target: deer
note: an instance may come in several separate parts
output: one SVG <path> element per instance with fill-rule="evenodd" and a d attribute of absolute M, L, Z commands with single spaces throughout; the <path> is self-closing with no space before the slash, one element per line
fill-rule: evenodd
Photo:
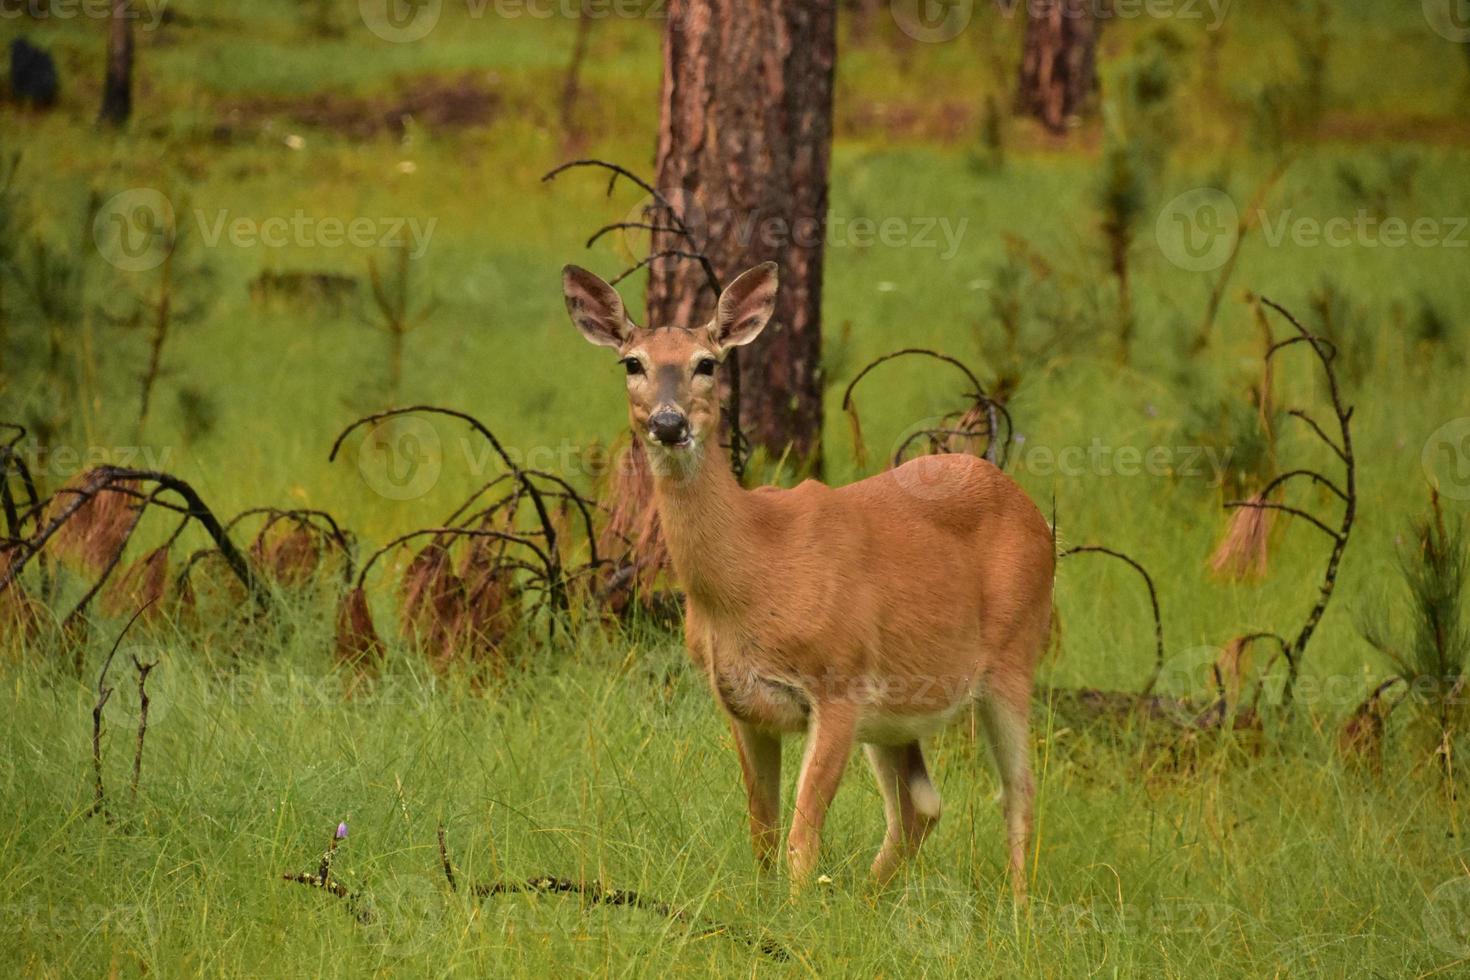
<path fill-rule="evenodd" d="M 806 734 L 785 858 L 793 893 L 808 884 L 817 866 L 824 820 L 856 746 L 862 744 L 883 800 L 887 832 L 870 868 L 873 880 L 885 885 L 918 850 L 940 818 L 941 802 L 920 743 L 969 710 L 977 712 L 998 771 L 1011 886 L 1017 901 L 1024 901 L 1034 793 L 1028 729 L 1035 668 L 1050 634 L 1056 542 L 1051 528 L 1024 489 L 992 463 L 971 454 L 923 455 L 877 475 L 837 488 L 809 479 L 793 488 L 743 488 L 720 452 L 720 370 L 729 352 L 754 342 L 775 313 L 778 267 L 770 261 L 742 273 L 720 293 L 708 323 L 637 326 L 613 286 L 576 265 L 563 268 L 563 295 L 572 323 L 590 343 L 615 349 L 626 374 L 629 423 L 653 474 L 653 497 L 674 576 L 685 597 L 685 646 L 729 721 L 743 776 L 752 846 L 762 869 L 778 864 L 783 736 Z"/>

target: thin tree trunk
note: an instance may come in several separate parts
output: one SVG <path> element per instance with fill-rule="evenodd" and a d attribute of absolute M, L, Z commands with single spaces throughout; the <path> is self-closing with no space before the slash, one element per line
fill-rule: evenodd
<path fill-rule="evenodd" d="M 775 317 L 759 339 L 741 352 L 740 425 L 749 441 L 775 459 L 785 452 L 819 470 L 822 423 L 820 305 L 827 210 L 836 16 L 834 0 L 670 0 L 666 27 L 656 185 L 693 226 L 722 283 L 764 260 L 778 261 L 781 281 Z M 668 259 L 652 266 L 648 292 L 649 325 L 696 326 L 710 318 L 715 300 L 697 263 Z M 652 248 L 689 251 L 689 244 L 674 235 L 656 231 Z"/>
<path fill-rule="evenodd" d="M 119 127 L 125 124 L 130 117 L 132 104 L 132 80 L 134 51 L 133 24 L 129 0 L 112 0 L 103 104 L 99 116 L 99 123 Z"/>
<path fill-rule="evenodd" d="M 154 322 L 150 338 L 149 359 L 142 380 L 139 416 L 137 426 L 138 438 L 141 443 L 150 411 L 154 390 L 161 373 L 161 361 L 171 322 L 173 289 L 172 276 L 173 252 L 171 248 L 165 255 L 161 270 L 158 300 L 154 311 Z"/>
<path fill-rule="evenodd" d="M 564 143 L 570 147 L 579 142 L 580 138 L 576 117 L 576 110 L 580 92 L 580 77 L 587 50 L 589 34 L 592 21 L 587 12 L 579 8 L 577 28 L 571 57 L 566 74 L 561 95 L 560 114 Z"/>
<path fill-rule="evenodd" d="M 1020 112 L 1038 119 L 1053 133 L 1064 133 L 1069 120 L 1083 114 L 1097 87 L 1095 56 L 1100 26 L 1094 6 L 1099 0 L 1030 0 L 1025 33 L 1017 107 Z"/>

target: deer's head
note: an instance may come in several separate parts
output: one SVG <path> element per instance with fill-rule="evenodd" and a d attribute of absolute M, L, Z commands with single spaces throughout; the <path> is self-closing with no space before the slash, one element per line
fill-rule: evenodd
<path fill-rule="evenodd" d="M 773 314 L 777 285 L 777 266 L 769 261 L 740 274 L 720 295 L 713 318 L 705 325 L 657 324 L 645 329 L 633 323 L 614 288 L 587 270 L 569 265 L 562 271 L 566 306 L 574 324 L 591 343 L 616 349 L 625 368 L 630 420 L 635 434 L 661 452 L 680 453 L 696 450 L 717 436 L 721 408 L 716 373 L 729 350 L 753 342 Z"/>

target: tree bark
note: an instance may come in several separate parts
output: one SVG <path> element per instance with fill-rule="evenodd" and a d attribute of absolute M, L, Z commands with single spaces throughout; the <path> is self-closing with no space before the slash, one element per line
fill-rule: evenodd
<path fill-rule="evenodd" d="M 667 11 L 656 186 L 694 228 L 697 249 L 708 256 L 722 285 L 760 261 L 775 260 L 781 268 L 776 315 L 759 339 L 740 353 L 740 427 L 752 444 L 774 458 L 785 452 L 819 470 L 822 421 L 820 306 L 827 209 L 836 21 L 834 0 L 670 0 Z M 651 266 L 648 296 L 649 326 L 699 326 L 711 317 L 715 300 L 698 263 L 669 258 Z M 653 232 L 653 250 L 691 250 L 689 243 L 668 232 Z"/>
<path fill-rule="evenodd" d="M 1102 0 L 1029 0 L 1017 104 L 1019 112 L 1038 119 L 1053 133 L 1064 133 L 1069 120 L 1083 114 L 1097 88 L 1095 53 L 1100 28 L 1096 5 Z"/>
<path fill-rule="evenodd" d="M 114 126 L 123 126 L 130 117 L 132 102 L 132 82 L 134 51 L 133 24 L 129 0 L 111 0 L 107 62 L 103 101 L 99 117 L 99 123 Z"/>

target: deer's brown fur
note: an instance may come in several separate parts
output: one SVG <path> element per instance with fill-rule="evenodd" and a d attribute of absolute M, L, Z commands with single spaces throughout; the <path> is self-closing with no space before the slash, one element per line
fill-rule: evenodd
<path fill-rule="evenodd" d="M 563 283 L 572 320 L 592 342 L 616 348 L 629 367 L 629 413 L 635 437 L 644 440 L 652 468 L 658 513 L 676 577 L 686 593 L 686 639 L 690 652 L 730 719 L 747 787 L 753 842 L 763 863 L 774 859 L 779 831 L 780 737 L 798 731 L 808 735 L 786 855 L 798 886 L 816 866 L 822 823 L 855 744 L 863 743 L 884 797 L 888 832 L 871 870 L 884 881 L 913 853 L 939 817 L 940 799 L 927 772 L 919 742 L 976 702 L 1000 772 L 1013 886 L 1022 894 L 1033 790 L 1027 732 L 1034 668 L 1049 635 L 1054 557 L 1052 533 L 1035 505 L 1010 478 L 982 458 L 961 454 L 922 457 L 887 472 L 837 489 L 809 480 L 794 489 L 742 489 L 718 449 L 719 396 L 713 368 L 731 348 L 752 341 L 772 314 L 776 285 L 775 266 L 767 263 L 740 276 L 721 296 L 714 321 L 698 329 L 636 327 L 613 289 L 586 271 L 568 266 Z"/>

